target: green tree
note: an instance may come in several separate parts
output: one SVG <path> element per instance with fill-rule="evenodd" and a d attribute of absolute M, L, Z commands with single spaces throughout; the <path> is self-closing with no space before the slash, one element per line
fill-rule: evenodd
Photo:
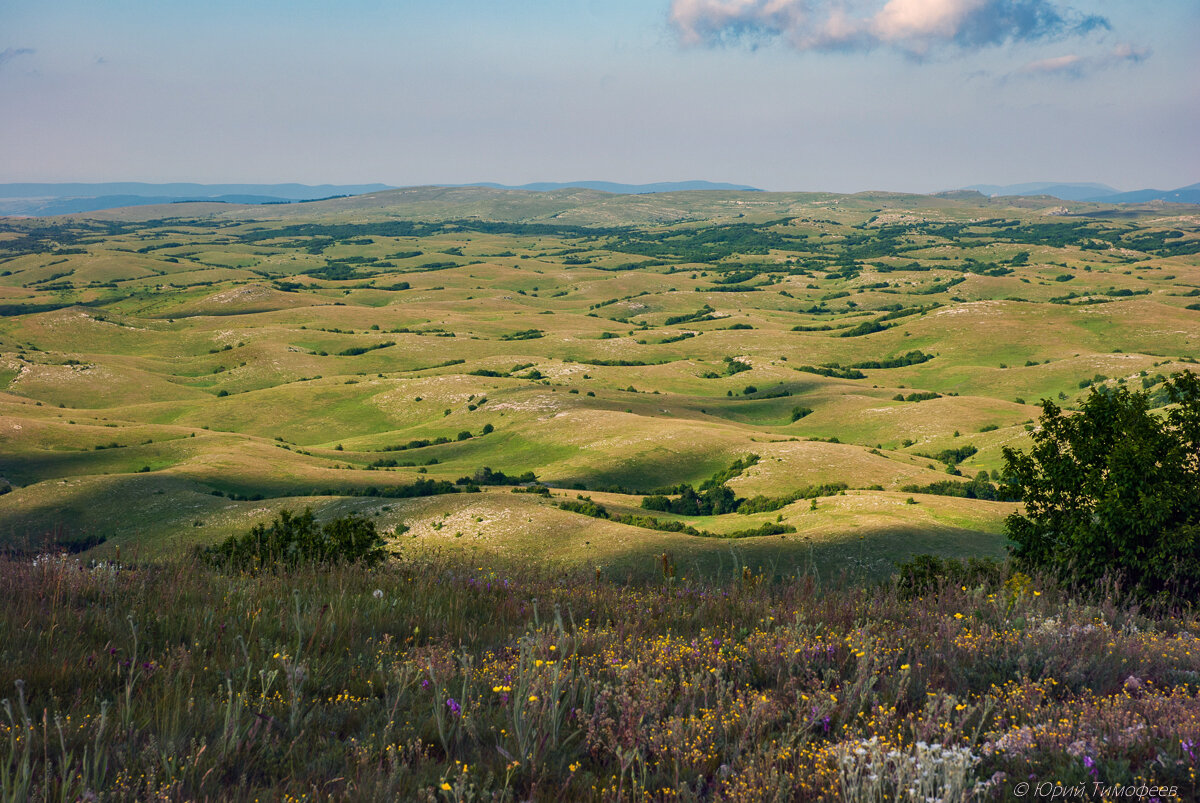
<path fill-rule="evenodd" d="M 258 523 L 246 535 L 230 537 L 219 544 L 198 550 L 201 560 L 215 567 L 246 570 L 292 568 L 302 564 L 329 564 L 356 562 L 374 565 L 386 559 L 385 540 L 377 533 L 374 522 L 356 514 L 335 519 L 319 527 L 310 508 L 306 509 L 297 515 L 286 509 L 281 511 L 269 525 Z"/>
<path fill-rule="evenodd" d="M 1016 561 L 1024 566 L 1049 569 L 1071 585 L 1088 586 L 1109 575 L 1118 578 L 1131 596 L 1163 602 L 1200 592 L 1200 378 L 1189 371 L 1177 374 L 1165 383 L 1167 398 L 1174 404 L 1163 414 L 1151 411 L 1151 396 L 1122 387 L 1093 389 L 1078 414 L 1066 414 L 1051 401 L 1042 401 L 1043 414 L 1029 454 L 1005 447 L 1005 481 L 1024 503 L 1024 512 L 1011 514 L 1005 522 Z"/>

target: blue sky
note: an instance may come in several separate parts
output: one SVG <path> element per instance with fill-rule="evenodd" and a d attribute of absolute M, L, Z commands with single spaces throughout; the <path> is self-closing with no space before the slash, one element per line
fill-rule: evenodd
<path fill-rule="evenodd" d="M 1178 187 L 1200 178 L 1200 4 L 1192 0 L 617 0 L 471 0 L 413 1 L 215 0 L 0 0 L 0 181 L 160 181 L 420 184 L 594 179 L 631 182 L 698 179 L 744 183 L 774 190 L 938 190 L 976 183 L 1097 180 L 1121 189 Z"/>

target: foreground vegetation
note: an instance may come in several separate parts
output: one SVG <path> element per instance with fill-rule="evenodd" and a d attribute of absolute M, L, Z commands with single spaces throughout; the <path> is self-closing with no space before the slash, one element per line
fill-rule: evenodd
<path fill-rule="evenodd" d="M 1076 600 L 1023 575 L 980 564 L 935 587 L 947 566 L 925 560 L 896 584 L 820 591 L 807 576 L 772 582 L 750 567 L 736 567 L 721 577 L 689 577 L 665 554 L 655 564 L 658 581 L 631 585 L 598 575 L 554 575 L 503 565 L 476 565 L 449 558 L 393 559 L 373 570 L 344 565 L 257 574 L 222 573 L 191 562 L 123 567 L 56 557 L 0 562 L 0 796 L 5 800 L 590 800 L 891 800 L 1015 800 L 1021 783 L 1176 786 L 1159 799 L 1196 799 L 1198 787 L 1200 623 L 1191 611 L 1151 618 L 1132 608 Z"/>

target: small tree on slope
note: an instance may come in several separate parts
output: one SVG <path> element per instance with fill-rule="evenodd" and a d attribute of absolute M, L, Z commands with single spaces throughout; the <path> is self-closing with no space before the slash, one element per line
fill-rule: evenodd
<path fill-rule="evenodd" d="M 1106 577 L 1116 577 L 1132 597 L 1160 602 L 1194 598 L 1200 590 L 1200 379 L 1189 371 L 1173 375 L 1164 385 L 1172 406 L 1163 416 L 1150 411 L 1150 395 L 1123 387 L 1094 389 L 1078 414 L 1066 415 L 1051 401 L 1042 401 L 1043 414 L 1029 454 L 1004 447 L 1005 478 L 1024 503 L 1024 512 L 1011 514 L 1005 523 L 1017 562 L 1032 567 L 1049 569 L 1071 585 L 1089 586 Z"/>

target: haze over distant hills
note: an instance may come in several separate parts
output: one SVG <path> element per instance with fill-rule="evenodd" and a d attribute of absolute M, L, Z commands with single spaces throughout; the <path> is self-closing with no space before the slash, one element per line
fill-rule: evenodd
<path fill-rule="evenodd" d="M 128 206 L 138 206 L 198 200 L 256 204 L 312 200 L 343 195 L 356 195 L 390 189 L 387 184 L 344 185 L 262 184 L 226 184 L 114 182 L 110 183 L 20 183 L 0 184 L 0 215 L 19 215 L 44 216 L 85 212 Z"/>
<path fill-rule="evenodd" d="M 604 181 L 577 181 L 575 182 L 538 182 L 521 185 L 509 185 L 487 182 L 455 186 L 482 186 L 503 189 L 515 189 L 535 191 L 547 191 L 570 188 L 591 189 L 616 194 L 639 194 L 686 191 L 707 190 L 760 191 L 761 189 L 746 185 L 704 181 L 662 182 L 643 184 L 627 184 Z"/>
<path fill-rule="evenodd" d="M 379 183 L 355 185 L 307 185 L 295 183 L 273 184 L 221 184 L 117 182 L 113 183 L 18 183 L 0 184 L 0 198 L 35 197 L 96 197 L 108 195 L 161 196 L 191 199 L 210 198 L 223 195 L 258 195 L 290 200 L 307 200 L 335 194 L 360 194 L 394 188 L 389 185 Z"/>
<path fill-rule="evenodd" d="M 1107 185 L 1095 183 L 1035 182 L 1026 184 L 1004 185 L 976 184 L 962 189 L 975 190 L 990 197 L 1045 195 L 1063 200 L 1114 203 L 1142 203 L 1155 200 L 1180 203 L 1200 203 L 1200 183 L 1171 190 L 1146 189 L 1127 192 L 1121 191 Z"/>
<path fill-rule="evenodd" d="M 257 184 L 226 184 L 114 182 L 110 183 L 20 183 L 0 184 L 0 216 L 48 216 L 91 212 L 126 207 L 158 205 L 192 201 L 221 202 L 235 204 L 286 204 L 380 192 L 400 188 L 380 183 L 351 185 Z M 1123 192 L 1105 184 L 1093 183 L 1035 182 L 1015 185 L 976 184 L 961 191 L 975 191 L 991 197 L 1048 196 L 1067 201 L 1114 203 L 1143 203 L 1153 201 L 1200 204 L 1200 183 L 1167 191 L 1152 189 Z M 514 185 L 486 182 L 434 185 L 452 188 L 484 187 L 494 189 L 548 192 L 569 189 L 582 189 L 618 195 L 646 194 L 704 190 L 762 192 L 759 188 L 746 185 L 696 180 L 692 181 L 628 184 L 604 181 L 542 182 Z"/>
<path fill-rule="evenodd" d="M 1094 200 L 1116 203 L 1139 203 L 1156 200 L 1171 202 L 1200 204 L 1200 183 L 1191 185 L 1173 190 L 1165 191 L 1150 189 L 1119 193 Z"/>
<path fill-rule="evenodd" d="M 398 188 L 382 183 L 355 185 L 251 184 L 227 184 L 114 182 L 110 183 L 22 183 L 0 184 L 0 216 L 45 216 L 80 213 L 132 206 L 154 205 L 188 201 L 208 201 L 243 204 L 266 204 L 300 202 L 340 196 L 359 195 Z M 626 184 L 602 181 L 540 182 L 517 186 L 486 182 L 443 186 L 481 186 L 494 188 L 545 191 L 568 188 L 590 189 L 616 194 L 635 194 L 701 190 L 727 190 L 752 191 L 757 189 L 746 185 L 695 181 Z"/>
<path fill-rule="evenodd" d="M 1081 201 L 1096 197 L 1117 194 L 1121 191 L 1105 184 L 1093 183 L 1037 182 L 1007 185 L 975 184 L 961 189 L 975 190 L 987 196 L 1050 195 L 1064 200 Z"/>

